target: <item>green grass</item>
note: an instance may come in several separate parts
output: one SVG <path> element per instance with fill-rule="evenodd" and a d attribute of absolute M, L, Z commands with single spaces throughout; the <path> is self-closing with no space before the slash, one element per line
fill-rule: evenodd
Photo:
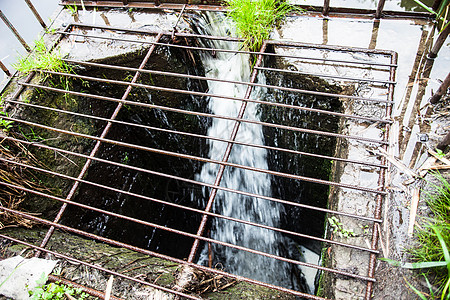
<path fill-rule="evenodd" d="M 50 51 L 46 46 L 43 37 L 35 41 L 35 46 L 32 53 L 26 57 L 20 57 L 17 62 L 12 65 L 17 70 L 25 74 L 27 74 L 33 71 L 46 70 L 62 72 L 71 72 L 71 67 L 67 63 L 62 60 L 62 55 L 57 50 Z"/>
<path fill-rule="evenodd" d="M 438 181 L 438 184 L 430 184 L 431 191 L 424 191 L 431 212 L 431 216 L 427 218 L 423 218 L 421 227 L 417 229 L 416 234 L 417 241 L 416 246 L 408 250 L 414 263 L 403 263 L 385 258 L 380 259 L 396 266 L 409 269 L 420 269 L 425 277 L 430 294 L 426 294 L 418 290 L 407 281 L 408 286 L 422 299 L 437 299 L 439 293 L 441 300 L 450 300 L 450 255 L 449 251 L 450 247 L 450 184 L 439 172 L 433 174 Z M 432 283 L 439 288 L 435 293 L 429 282 L 429 278 L 433 278 Z"/>
<path fill-rule="evenodd" d="M 286 16 L 289 12 L 294 10 L 293 7 L 282 0 L 226 0 L 226 3 L 229 9 L 228 15 L 235 23 L 237 34 L 244 39 L 244 47 L 252 51 L 259 51 L 260 48 L 264 40 L 269 38 L 272 29 L 275 24 Z"/>
<path fill-rule="evenodd" d="M 55 49 L 52 51 L 46 46 L 43 37 L 35 41 L 35 46 L 32 53 L 29 55 L 24 57 L 20 57 L 16 63 L 12 65 L 15 69 L 24 74 L 27 74 L 34 71 L 44 74 L 42 71 L 50 71 L 66 73 L 73 73 L 73 67 L 64 61 L 60 52 Z M 57 76 L 46 74 L 43 75 L 44 81 L 48 79 L 51 86 L 59 86 L 66 90 L 70 90 L 71 82 L 68 76 Z M 63 95 L 67 100 L 69 96 L 67 93 Z"/>
<path fill-rule="evenodd" d="M 425 219 L 422 228 L 417 230 L 417 236 L 418 246 L 410 250 L 410 252 L 414 260 L 419 263 L 438 262 L 443 264 L 432 269 L 437 278 L 436 283 L 440 288 L 443 293 L 442 299 L 450 299 L 450 294 L 448 288 L 450 281 L 450 258 L 448 255 L 448 249 L 450 249 L 450 183 L 439 173 L 433 174 L 439 182 L 438 184 L 432 184 L 432 192 L 426 192 L 427 202 L 432 214 L 431 218 Z"/>

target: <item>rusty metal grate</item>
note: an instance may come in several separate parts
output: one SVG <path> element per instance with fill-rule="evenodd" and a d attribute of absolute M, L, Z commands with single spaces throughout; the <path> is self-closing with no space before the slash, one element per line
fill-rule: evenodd
<path fill-rule="evenodd" d="M 219 39 L 234 43 L 240 39 L 186 33 L 163 32 L 71 23 L 60 33 L 60 40 L 80 36 L 88 40 L 104 40 L 149 45 L 145 56 L 138 67 L 125 66 L 68 59 L 68 64 L 134 74 L 131 81 L 117 80 L 92 76 L 43 71 L 44 74 L 60 77 L 69 77 L 86 81 L 122 86 L 126 88 L 121 98 L 49 86 L 45 83 L 32 83 L 33 74 L 19 82 L 20 88 L 13 96 L 4 100 L 12 107 L 33 108 L 106 123 L 98 136 L 72 130 L 48 126 L 44 119 L 40 122 L 12 116 L 2 118 L 25 126 L 91 141 L 94 145 L 90 153 L 79 153 L 33 141 L 7 136 L 2 139 L 17 141 L 33 151 L 50 150 L 60 154 L 85 159 L 84 164 L 77 176 L 72 176 L 42 167 L 31 166 L 18 161 L 0 157 L 0 162 L 32 170 L 71 182 L 71 188 L 67 195 L 53 195 L 49 193 L 19 186 L 3 181 L 1 185 L 52 200 L 60 201 L 62 205 L 55 219 L 50 221 L 21 211 L 0 207 L 4 211 L 18 215 L 50 227 L 39 247 L 0 233 L 2 238 L 28 245 L 36 250 L 38 257 L 43 251 L 140 283 L 191 299 L 199 299 L 195 296 L 130 277 L 50 250 L 46 247 L 55 229 L 61 230 L 171 261 L 278 290 L 309 299 L 324 299 L 313 295 L 232 274 L 216 269 L 194 264 L 200 243 L 213 243 L 272 258 L 291 264 L 307 267 L 338 276 L 366 282 L 366 299 L 370 299 L 374 281 L 374 270 L 379 238 L 378 226 L 381 222 L 381 208 L 383 198 L 386 194 L 385 185 L 386 160 L 382 157 L 375 162 L 309 152 L 236 140 L 240 124 L 249 123 L 317 136 L 331 137 L 343 141 L 354 141 L 365 147 L 387 147 L 397 63 L 396 53 L 388 51 L 306 44 L 295 42 L 266 41 L 259 52 L 238 51 L 174 44 L 169 37 L 192 39 Z M 189 74 L 182 74 L 146 68 L 147 64 L 158 47 L 175 48 L 193 52 L 223 52 L 252 54 L 257 57 L 250 82 L 230 82 L 247 86 L 247 94 L 242 98 L 211 94 L 207 91 L 182 90 L 137 82 L 140 76 L 146 74 L 185 78 L 202 81 L 230 81 Z M 372 225 L 371 247 L 365 247 L 347 242 L 301 233 L 295 228 L 278 228 L 214 213 L 211 208 L 218 191 L 241 194 L 254 199 L 258 198 L 304 209 L 308 211 L 318 211 L 330 215 L 343 216 Z M 282 233 L 331 245 L 353 249 L 369 254 L 368 274 L 362 275 L 275 255 L 212 239 L 204 232 L 209 218 L 221 218 Z M 345 211 L 294 202 L 289 199 L 282 199 L 219 186 L 226 168 L 238 168 L 340 189 L 359 191 L 370 195 L 377 200 L 373 215 L 360 215 Z M 378 169 L 378 181 L 375 188 L 367 186 L 317 178 L 257 168 L 229 162 L 228 158 L 234 145 L 245 147 L 257 147 L 277 152 L 320 158 L 344 165 L 350 164 L 363 165 Z M 150 229 L 157 229 L 193 239 L 192 249 L 186 255 L 187 261 L 104 237 L 83 230 L 60 224 L 68 207 L 76 207 L 144 225 Z M 151 197 L 86 179 L 86 175 L 94 162 L 123 168 L 176 180 L 210 190 L 207 205 L 202 209 L 189 207 L 158 198 Z M 202 219 L 194 233 L 124 215 L 118 212 L 73 201 L 82 184 L 91 187 L 142 199 L 198 214 Z M 247 104 L 251 102 L 277 110 L 290 109 L 371 124 L 383 129 L 384 137 L 380 138 L 326 131 L 249 119 L 244 117 Z M 186 160 L 217 164 L 219 168 L 215 183 L 206 183 L 193 179 L 101 158 L 99 154 L 102 145 L 113 145 L 157 154 L 167 157 L 178 157 Z M 228 144 L 222 160 L 216 160 L 193 154 L 187 154 L 125 142 L 108 137 L 111 129 L 118 126 L 129 126 L 179 135 L 191 139 L 218 140 Z M 150 111 L 154 109 L 207 119 L 222 118 L 235 122 L 234 128 L 230 137 L 226 139 L 211 137 L 193 132 L 176 130 L 119 120 L 118 114 L 127 106 L 136 106 Z M 339 98 L 343 101 L 353 101 L 383 106 L 384 116 L 376 117 L 362 113 L 350 114 L 251 98 L 251 90 L 256 87 L 293 93 Z M 271 72 L 320 77 L 340 81 L 361 82 L 372 85 L 386 92 L 384 97 L 361 96 L 356 94 L 341 94 L 259 83 L 256 79 L 259 72 Z M 182 94 L 204 98 L 213 97 L 242 102 L 239 114 L 233 117 L 221 116 L 210 113 L 129 100 L 129 96 L 136 87 L 165 93 Z M 35 89 L 93 99 L 116 105 L 112 115 L 108 117 L 87 114 L 21 101 L 20 97 L 26 88 Z M 358 68 L 363 67 L 377 69 L 383 76 L 374 79 L 268 67 L 263 66 L 264 58 L 295 59 L 303 64 L 328 64 L 333 67 Z M 338 53 L 338 58 L 317 57 L 295 54 L 298 49 L 331 54 Z M 339 58 L 341 53 L 364 56 L 364 60 L 358 59 Z M 155 37 L 153 41 L 138 39 L 135 35 Z M 294 53 L 276 53 L 272 49 L 283 49 Z M 108 37 L 98 34 L 99 31 L 112 33 Z"/>

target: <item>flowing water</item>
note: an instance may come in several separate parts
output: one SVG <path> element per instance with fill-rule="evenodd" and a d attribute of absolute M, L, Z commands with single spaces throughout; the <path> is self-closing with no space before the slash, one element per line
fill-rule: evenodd
<path fill-rule="evenodd" d="M 283 274 L 284 264 L 276 260 L 217 245 L 213 250 L 215 263 L 220 263 L 229 272 L 276 284 L 283 284 L 283 278 L 277 274 Z M 252 198 L 237 194 L 218 191 L 213 208 L 215 212 L 227 216 L 278 227 L 283 207 L 276 203 L 264 200 Z M 279 255 L 278 245 L 282 242 L 282 237 L 275 232 L 217 218 L 212 221 L 211 237 L 218 240 L 273 254 Z M 218 52 L 215 56 L 206 54 L 202 57 L 207 77 L 211 77 L 229 80 L 248 82 L 250 78 L 251 69 L 247 55 Z M 221 182 L 221 186 L 266 196 L 271 196 L 270 176 L 266 174 L 234 168 L 227 167 Z M 257 168 L 268 169 L 267 156 L 267 151 L 263 149 L 234 145 L 229 160 L 230 162 Z M 215 114 L 236 117 L 243 102 L 239 101 L 217 98 L 209 98 L 209 109 Z M 242 123 L 238 132 L 236 140 L 258 144 L 264 144 L 263 131 L 261 125 Z M 247 86 L 228 83 L 209 81 L 209 93 L 239 97 L 244 97 Z M 199 26 L 206 34 L 218 36 L 226 36 L 230 29 L 225 20 L 214 20 L 212 15 L 207 15 Z M 235 122 L 216 118 L 208 130 L 208 136 L 229 139 Z M 196 178 L 201 181 L 211 183 L 215 181 L 219 166 L 215 164 L 205 164 Z M 209 147 L 209 155 L 211 159 L 221 160 L 227 147 L 227 143 L 211 140 Z M 225 49 L 239 50 L 240 44 L 221 41 L 214 41 L 209 46 Z M 259 119 L 256 105 L 249 103 L 246 109 L 244 119 Z M 259 98 L 263 92 L 260 88 L 253 91 L 251 98 Z M 200 258 L 200 263 L 206 263 L 208 254 L 205 249 Z M 208 198 L 210 190 L 204 189 L 204 201 Z M 257 81 L 262 82 L 265 78 L 259 77 Z M 273 270 L 280 270 L 276 275 Z"/>

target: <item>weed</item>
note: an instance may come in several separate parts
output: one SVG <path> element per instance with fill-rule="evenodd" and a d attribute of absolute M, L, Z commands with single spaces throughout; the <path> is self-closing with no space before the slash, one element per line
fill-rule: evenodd
<path fill-rule="evenodd" d="M 337 217 L 333 216 L 328 218 L 328 221 L 334 233 L 337 233 L 338 236 L 347 238 L 350 237 L 355 237 L 356 235 L 353 231 L 352 229 L 345 229 L 343 225 L 338 219 Z"/>
<path fill-rule="evenodd" d="M 393 265 L 411 269 L 430 269 L 428 275 L 432 275 L 436 278 L 433 283 L 439 287 L 437 292 L 441 294 L 441 299 L 450 299 L 450 255 L 449 251 L 450 241 L 450 184 L 441 174 L 437 172 L 433 174 L 440 184 L 431 184 L 432 192 L 424 192 L 427 198 L 427 202 L 432 214 L 432 218 L 426 218 L 422 227 L 417 230 L 417 246 L 409 250 L 412 257 L 415 262 L 402 264 L 399 262 L 387 259 L 382 259 Z M 413 290 L 418 294 L 420 298 L 425 299 L 423 293 L 414 288 Z"/>
<path fill-rule="evenodd" d="M 76 5 L 70 6 L 71 5 L 66 5 L 66 8 L 70 10 L 71 14 L 72 15 L 76 15 L 78 10 L 78 9 Z"/>
<path fill-rule="evenodd" d="M 41 38 L 35 41 L 35 46 L 32 54 L 27 57 L 20 57 L 17 63 L 14 63 L 13 66 L 16 70 L 26 74 L 36 70 L 47 70 L 51 71 L 64 72 L 68 73 L 72 71 L 72 67 L 62 60 L 62 56 L 57 50 L 51 51 L 46 47 L 44 39 Z"/>
<path fill-rule="evenodd" d="M 30 298 L 28 299 L 35 300 L 51 300 L 56 299 L 54 300 L 73 299 L 66 295 L 69 295 L 76 299 L 87 299 L 89 296 L 80 289 L 73 288 L 72 286 L 68 285 L 61 284 L 60 282 L 56 282 L 42 285 L 36 288 L 30 292 Z"/>
<path fill-rule="evenodd" d="M 235 23 L 237 34 L 244 39 L 244 47 L 255 52 L 259 50 L 264 40 L 269 38 L 273 26 L 279 21 L 287 15 L 291 11 L 295 8 L 282 0 L 225 0 L 230 10 L 228 15 Z"/>
<path fill-rule="evenodd" d="M 64 73 L 73 73 L 73 68 L 63 60 L 60 52 L 55 50 L 51 51 L 46 47 L 44 39 L 42 38 L 35 41 L 35 46 L 32 54 L 27 57 L 20 57 L 17 62 L 13 66 L 15 69 L 25 74 L 27 74 L 33 71 L 43 72 L 40 71 L 52 71 Z M 49 79 L 49 83 L 54 86 L 61 85 L 66 90 L 70 90 L 71 82 L 69 78 L 65 76 L 57 76 L 56 82 L 52 80 L 53 76 L 47 75 L 44 76 L 44 80 Z M 66 101 L 69 96 L 68 94 L 64 94 Z"/>
<path fill-rule="evenodd" d="M 4 131 L 8 131 L 12 128 L 14 121 L 6 120 L 0 117 L 0 128 Z M 2 115 L 8 117 L 8 113 L 7 113 L 1 110 L 4 108 L 0 107 L 0 115 Z"/>
<path fill-rule="evenodd" d="M 418 0 L 414 0 L 414 1 L 426 10 L 431 13 L 435 15 L 437 21 L 441 22 L 440 31 L 444 30 L 447 25 L 448 27 L 450 23 L 448 22 L 449 18 L 450 2 L 450 0 L 446 0 L 442 1 L 436 11 L 435 11 L 430 7 L 423 3 L 422 1 Z"/>

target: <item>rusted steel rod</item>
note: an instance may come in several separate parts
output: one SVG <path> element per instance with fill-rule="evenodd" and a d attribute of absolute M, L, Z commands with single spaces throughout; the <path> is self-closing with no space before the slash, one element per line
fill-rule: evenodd
<path fill-rule="evenodd" d="M 62 258 L 75 263 L 79 264 L 108 273 L 112 275 L 116 276 L 139 283 L 166 292 L 191 299 L 201 300 L 202 298 L 197 297 L 180 292 L 161 286 L 144 281 L 139 279 L 116 272 L 85 261 L 79 260 L 64 254 L 47 249 L 43 247 L 37 246 L 15 238 L 13 238 L 3 234 L 0 234 L 0 238 L 6 239 L 26 246 L 30 248 L 35 249 L 39 253 L 43 252 L 54 255 L 56 257 Z M 32 218 L 32 216 L 24 214 L 20 212 L 11 210 L 0 206 L 0 210 L 5 210 L 42 223 L 47 224 L 51 224 L 51 226 L 58 227 L 58 223 L 53 223 L 43 219 L 38 220 L 38 218 Z"/>
<path fill-rule="evenodd" d="M 429 100 L 431 104 L 437 104 L 440 100 L 443 95 L 445 95 L 450 85 L 450 71 L 442 83 L 439 87 L 435 94 Z"/>
<path fill-rule="evenodd" d="M 367 78 L 360 78 L 350 77 L 335 75 L 323 74 L 306 72 L 302 71 L 296 71 L 284 69 L 271 68 L 267 67 L 258 67 L 258 69 L 268 71 L 287 73 L 294 74 L 304 75 L 308 75 L 320 77 L 331 78 L 341 79 L 348 80 L 356 81 L 369 82 L 374 82 L 388 84 L 392 83 L 395 84 L 395 82 L 388 81 L 384 80 L 371 79 Z"/>
<path fill-rule="evenodd" d="M 445 28 L 439 35 L 436 41 L 429 54 L 428 55 L 429 58 L 436 58 L 438 53 L 448 36 L 450 32 L 450 21 L 448 21 Z"/>
<path fill-rule="evenodd" d="M 92 296 L 96 297 L 100 299 L 105 299 L 105 293 L 77 283 L 69 280 L 65 278 L 51 274 L 48 275 L 48 280 L 51 282 L 60 282 L 64 284 L 65 285 L 69 285 L 77 289 L 81 289 L 84 292 Z M 111 295 L 110 298 L 112 300 L 124 300 L 122 299 Z"/>
<path fill-rule="evenodd" d="M 36 18 L 37 20 L 41 25 L 44 29 L 47 29 L 47 27 L 45 23 L 41 17 L 32 3 L 31 0 L 25 0 L 26 3 Z"/>
<path fill-rule="evenodd" d="M 6 25 L 12 32 L 25 49 L 26 51 L 31 52 L 31 49 L 25 41 L 20 35 L 13 25 L 11 24 L 7 18 L 3 13 L 1 9 L 0 10 L 0 17 Z"/>
<path fill-rule="evenodd" d="M 173 134 L 177 134 L 197 138 L 220 141 L 226 143 L 232 140 L 204 135 L 191 133 L 187 132 L 167 129 L 151 126 L 141 124 L 109 119 L 96 116 L 83 114 L 54 108 L 8 99 L 4 99 L 5 102 L 24 106 L 37 108 L 60 113 L 69 114 L 74 116 L 98 120 L 98 121 L 111 122 L 117 124 L 141 128 Z M 377 163 L 373 163 L 366 161 L 362 161 L 329 156 L 312 153 L 277 147 L 270 146 L 259 144 L 247 143 L 239 141 L 234 141 L 235 144 L 252 147 L 276 151 L 319 158 L 336 161 L 363 165 L 380 168 L 386 168 L 386 166 Z"/>
<path fill-rule="evenodd" d="M 347 114 L 324 110 L 305 107 L 297 105 L 293 105 L 254 99 L 247 99 L 239 97 L 222 95 L 186 90 L 162 87 L 147 84 L 133 83 L 129 82 L 95 77 L 66 73 L 50 71 L 41 71 L 44 73 L 75 78 L 92 81 L 123 85 L 130 85 L 134 87 L 138 87 L 155 90 L 199 96 L 204 97 L 212 97 L 233 100 L 251 102 L 265 105 L 306 111 L 323 114 L 332 115 L 340 117 L 364 120 L 383 123 L 392 122 L 391 120 L 379 119 Z M 292 88 L 288 88 L 262 84 L 250 84 L 249 82 L 248 86 L 255 86 L 286 91 L 308 94 L 312 94 L 316 95 L 316 93 L 326 94 L 328 96 L 339 97 L 341 96 L 333 96 L 341 94 L 333 94 Z M 208 80 L 207 78 L 201 77 L 202 80 Z M 178 77 L 184 77 L 181 73 Z M 147 72 L 155 74 L 157 72 Z M 348 95 L 342 95 L 344 98 Z"/>
<path fill-rule="evenodd" d="M 380 19 L 382 16 L 382 12 L 384 7 L 385 1 L 386 0 L 379 0 L 377 8 L 375 15 L 376 20 L 377 19 Z"/>
<path fill-rule="evenodd" d="M 100 136 L 101 139 L 98 139 L 90 155 L 92 157 L 96 156 L 101 144 L 101 140 L 108 134 L 112 124 L 111 122 L 108 122 Z M 111 117 L 111 119 L 115 119 L 124 104 L 123 102 L 128 96 L 131 91 L 132 86 L 128 86 L 128 87 L 118 104 L 116 108 Z M 142 69 L 144 68 L 148 60 L 156 47 L 154 44 L 148 51 L 141 64 L 139 68 Z M 78 177 L 79 179 L 83 178 L 91 164 L 92 160 L 88 159 L 85 163 Z M 55 224 L 59 222 L 67 207 L 67 203 L 64 203 L 54 220 Z M 66 198 L 67 200 L 71 200 L 75 194 L 78 188 L 79 183 L 75 182 Z M 48 241 L 51 237 L 55 227 L 50 227 L 50 228 L 42 242 L 41 247 L 45 247 Z M 136 72 L 131 82 L 131 83 L 135 83 L 140 76 L 140 72 Z M 157 41 L 161 38 L 162 34 L 157 35 Z M 35 256 L 39 256 L 39 251 Z"/>
<path fill-rule="evenodd" d="M 165 2 L 165 3 L 158 6 L 151 2 L 131 2 L 126 6 L 123 5 L 122 1 L 84 1 L 84 5 L 87 7 L 96 7 L 115 8 L 128 7 L 154 9 L 161 9 L 182 10 L 182 4 L 172 3 Z M 340 15 L 345 14 L 359 15 L 358 18 L 364 18 L 368 15 L 374 15 L 376 11 L 372 9 L 349 8 L 345 7 L 331 7 L 329 11 Z M 396 17 L 430 19 L 431 15 L 430 13 L 401 11 L 385 11 L 383 17 Z M 224 12 L 228 10 L 221 5 L 214 5 L 217 1 L 207 1 L 211 4 L 199 5 L 189 4 L 185 10 L 196 11 L 217 11 Z M 309 14 L 314 14 L 318 12 L 322 13 L 323 6 L 317 6 L 304 4 L 297 4 L 296 7 L 306 10 Z M 63 0 L 60 5 L 81 5 L 80 1 Z"/>
<path fill-rule="evenodd" d="M 435 0 L 433 3 L 432 7 L 433 11 L 437 12 L 437 11 L 439 8 L 442 2 L 442 0 Z"/>
<path fill-rule="evenodd" d="M 64 93 L 74 95 L 115 102 L 122 102 L 125 104 L 157 109 L 185 114 L 195 115 L 204 117 L 219 118 L 234 121 L 242 122 L 276 128 L 311 134 L 335 137 L 340 138 L 356 140 L 363 142 L 379 144 L 385 144 L 385 141 L 357 136 L 341 134 L 316 130 L 307 129 L 299 127 L 288 126 L 284 125 L 259 121 L 254 120 L 237 118 L 228 116 L 197 112 L 163 106 L 119 99 L 91 94 L 71 91 L 32 84 L 19 82 L 19 84 L 51 91 Z M 158 88 L 158 90 L 172 91 L 172 89 L 164 88 L 165 89 Z"/>
<path fill-rule="evenodd" d="M 436 147 L 436 148 L 441 150 L 444 151 L 446 147 L 450 145 L 450 133 L 449 131 L 446 135 Z"/>
<path fill-rule="evenodd" d="M 0 67 L 5 74 L 9 77 L 11 77 L 12 76 L 10 72 L 4 64 L 0 61 Z"/>
<path fill-rule="evenodd" d="M 331 214 L 340 215 L 367 221 L 381 223 L 382 219 L 377 219 L 365 216 L 357 215 L 341 211 L 337 211 L 325 208 L 318 207 L 290 201 L 267 196 L 252 193 L 233 189 L 219 186 L 217 187 L 212 184 L 205 183 L 177 176 L 132 166 L 128 164 L 124 164 L 99 158 L 93 156 L 92 160 L 103 163 L 125 168 L 136 171 L 163 177 L 170 179 L 177 180 L 196 185 L 198 185 L 210 188 L 216 188 L 223 191 L 242 195 L 266 200 L 276 202 L 281 204 L 313 210 Z M 88 159 L 90 156 L 82 154 L 34 142 L 27 141 L 5 136 L 3 140 L 9 140 L 18 142 L 24 145 L 50 150 L 56 153 L 62 153 Z"/>
<path fill-rule="evenodd" d="M 89 233 L 55 223 L 16 211 L 16 213 L 25 217 L 50 226 L 54 226 L 65 231 L 71 232 L 92 239 L 119 247 L 127 249 L 144 254 L 160 258 L 180 264 L 185 264 L 198 269 L 216 274 L 230 277 L 240 281 L 242 281 L 280 291 L 303 297 L 310 299 L 321 299 L 325 300 L 327 299 L 284 288 L 237 275 L 232 274 L 216 269 L 194 264 L 195 263 L 189 263 L 185 261 L 137 247 Z M 45 249 L 8 236 L 0 234 L 0 238 L 7 239 L 22 244 L 26 245 L 37 250 L 53 254 L 54 253 L 60 254 L 57 256 L 73 261 L 76 259 L 65 258 L 65 255 Z M 136 278 L 127 276 L 120 273 L 113 273 L 113 271 L 94 265 L 95 268 L 132 281 L 148 285 L 148 283 Z M 83 261 L 74 261 L 86 265 L 87 263 Z"/>
<path fill-rule="evenodd" d="M 374 224 L 372 227 L 372 236 L 371 249 L 377 249 L 380 236 L 379 230 L 381 230 L 379 224 Z M 376 254 L 370 254 L 369 264 L 368 271 L 368 277 L 373 278 L 375 277 Z M 376 199 L 375 213 L 374 214 L 375 218 L 381 218 L 382 211 L 383 197 L 377 194 Z M 386 184 L 386 169 L 380 169 L 379 175 L 378 184 L 380 191 L 384 191 Z M 373 283 L 368 282 L 366 288 L 365 300 L 369 300 L 372 299 L 373 287 Z M 390 124 L 386 124 L 384 133 L 383 138 L 385 141 L 389 141 Z M 388 98 L 393 100 L 394 96 L 394 85 L 390 83 L 389 87 Z M 390 73 L 390 80 L 395 82 L 396 72 L 396 68 L 391 68 Z M 397 64 L 398 60 L 398 55 L 394 52 L 391 58 L 392 64 Z M 386 115 L 390 116 L 392 112 L 392 105 L 386 105 Z M 381 164 L 387 164 L 386 156 L 385 158 L 384 155 L 381 159 Z M 388 147 L 388 146 L 384 145 L 383 147 L 386 152 Z"/>
<path fill-rule="evenodd" d="M 340 46 L 328 45 L 319 45 L 298 42 L 267 40 L 267 43 L 273 45 L 303 48 L 324 49 L 333 51 L 348 52 L 359 52 L 369 54 L 391 55 L 393 51 L 385 50 Z M 289 55 L 285 55 L 265 52 L 264 56 L 284 57 L 309 60 L 316 60 L 321 61 L 354 64 L 371 65 L 383 67 L 391 67 L 392 65 L 388 63 L 382 63 L 353 60 L 343 60 L 323 58 L 314 58 L 305 56 Z M 155 35 L 159 33 L 155 31 L 133 29 L 127 28 L 107 26 L 76 23 L 71 23 L 70 26 L 84 28 L 91 28 L 108 30 L 112 31 L 140 33 L 150 35 Z M 161 43 L 158 45 L 197 50 L 230 53 L 237 53 L 257 55 L 260 53 L 253 51 L 234 50 L 214 48 L 197 47 Z M 219 40 L 223 40 L 231 42 L 241 42 L 242 39 L 230 37 L 213 36 L 187 33 L 174 33 L 177 37 L 200 38 Z M 138 43 L 151 44 L 156 42 L 128 39 L 110 38 L 114 40 Z M 102 39 L 111 39 L 98 35 L 87 35 L 83 34 L 83 36 Z M 173 32 L 169 31 L 163 33 L 163 35 L 170 36 Z M 66 32 L 65 34 L 78 36 L 78 33 L 70 33 Z"/>
<path fill-rule="evenodd" d="M 146 73 L 158 75 L 164 75 L 171 76 L 194 79 L 212 81 L 231 83 L 243 85 L 254 86 L 284 90 L 284 87 L 263 84 L 221 79 L 217 78 L 178 73 L 146 69 L 141 71 L 142 73 Z M 312 73 L 297 71 L 286 70 L 273 68 L 263 67 L 257 67 L 261 70 L 281 72 L 286 72 L 296 74 L 302 74 L 323 77 L 342 79 L 358 81 L 371 82 L 375 82 L 387 84 L 392 83 L 396 84 L 396 82 L 392 82 L 384 80 L 348 77 L 324 74 Z M 127 71 L 133 71 L 138 70 L 135 68 L 98 63 L 88 62 L 68 59 L 63 59 L 65 62 L 77 65 L 83 65 L 87 66 L 103 68 L 120 70 Z M 292 89 L 286 89 L 289 91 Z M 297 89 L 293 89 L 294 92 Z"/>
<path fill-rule="evenodd" d="M 330 0 L 324 0 L 323 8 L 322 13 L 323 16 L 328 16 L 330 8 Z"/>
<path fill-rule="evenodd" d="M 39 124 L 3 116 L 2 119 L 8 120 L 57 132 L 83 138 L 86 138 L 102 142 L 120 146 L 128 147 L 133 149 L 146 151 L 176 157 L 204 162 L 212 163 L 225 166 L 240 168 L 244 170 L 259 172 L 275 176 L 279 176 L 296 180 L 305 181 L 314 183 L 339 187 L 385 195 L 386 192 L 371 188 L 341 183 L 314 178 L 280 172 L 252 167 L 223 161 L 210 159 L 163 150 L 143 146 L 121 142 L 100 137 L 90 136 L 88 135 L 70 131 L 58 129 L 51 127 Z"/>
<path fill-rule="evenodd" d="M 279 232 L 281 233 L 308 239 L 337 245 L 358 250 L 377 254 L 379 251 L 367 248 L 344 243 L 338 242 L 331 240 L 308 235 L 262 224 L 239 219 L 201 210 L 154 198 L 107 186 L 90 181 L 77 178 L 52 171 L 6 159 L 0 157 L 0 161 L 36 171 L 68 180 L 75 181 L 95 187 L 139 198 L 148 201 L 165 205 L 200 214 L 206 214 L 206 215 L 244 224 Z M 42 193 L 38 195 L 49 198 L 49 194 Z"/>
<path fill-rule="evenodd" d="M 376 282 L 376 280 L 372 278 L 343 271 L 337 270 L 322 266 L 304 262 L 275 255 L 252 249 L 216 240 L 209 238 L 160 225 L 134 218 L 122 215 L 105 210 L 86 205 L 76 202 L 65 200 L 65 199 L 47 195 L 50 198 L 76 206 L 96 212 L 104 214 L 140 224 L 173 233 L 217 244 L 254 254 L 263 256 L 274 259 L 293 264 L 295 264 L 320 270 L 367 281 Z M 0 206 L 0 210 L 10 212 L 44 224 L 49 225 L 53 228 L 62 228 L 67 229 L 67 226 L 55 226 L 56 222 L 52 222 L 32 216 L 22 212 L 4 207 Z M 19 189 L 28 192 L 43 196 L 42 193 L 22 187 L 0 181 L 0 184 L 6 186 Z M 158 286 L 153 286 L 156 288 L 161 288 Z"/>

